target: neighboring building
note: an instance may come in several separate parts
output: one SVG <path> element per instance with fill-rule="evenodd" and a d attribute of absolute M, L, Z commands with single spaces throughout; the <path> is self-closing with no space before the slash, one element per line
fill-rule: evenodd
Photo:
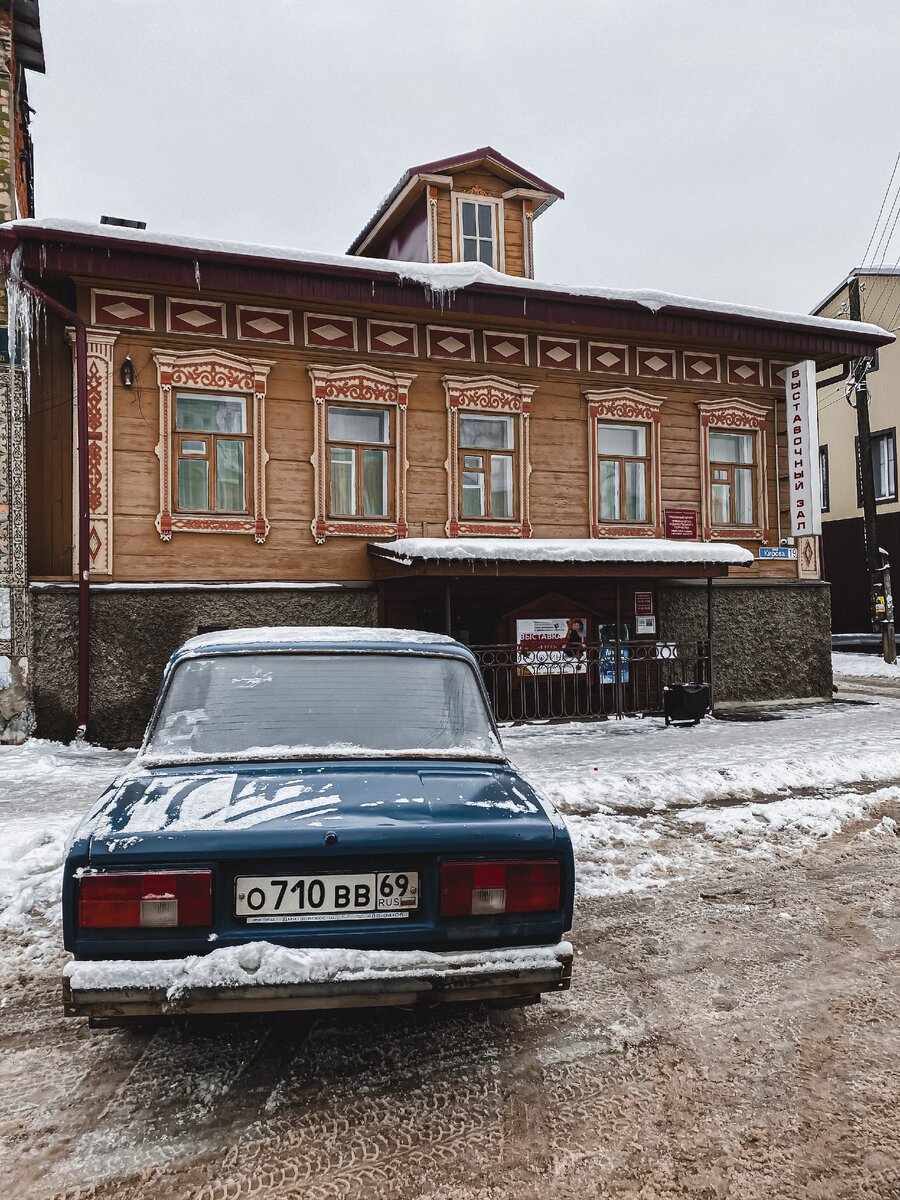
<path fill-rule="evenodd" d="M 30 731 L 33 724 L 28 685 L 29 610 L 27 584 L 25 481 L 25 392 L 21 371 L 9 368 L 9 332 L 4 278 L 0 278 L 0 375 L 0 743 L 21 741 Z M 33 216 L 33 159 L 29 125 L 31 111 L 27 99 L 26 70 L 45 71 L 37 0 L 0 0 L 0 221 Z"/>
<path fill-rule="evenodd" d="M 477 647 L 498 714 L 509 717 L 658 710 L 665 681 L 710 677 L 709 636 L 718 702 L 831 696 L 828 587 L 819 578 L 817 537 L 800 538 L 795 559 L 766 558 L 789 536 L 784 371 L 803 359 L 831 368 L 891 340 L 877 329 L 645 292 L 569 289 L 532 282 L 532 222 L 562 193 L 488 148 L 407 171 L 345 257 L 218 242 L 62 221 L 17 222 L 0 233 L 4 255 L 18 254 L 24 277 L 88 324 L 86 365 L 91 570 L 91 737 L 116 743 L 139 739 L 166 657 L 183 639 L 204 628 L 287 623 L 375 623 L 450 632 Z M 48 307 L 34 367 L 29 434 L 29 554 L 34 610 L 34 688 L 40 730 L 49 737 L 73 733 L 78 632 L 73 561 L 73 357 L 63 321 Z"/>
<path fill-rule="evenodd" d="M 823 574 L 832 586 L 832 616 L 835 633 L 872 632 L 858 461 L 856 412 L 847 399 L 844 381 L 819 388 L 819 432 L 823 506 Z M 900 584 L 900 506 L 897 464 L 897 428 L 900 423 L 900 349 L 895 342 L 879 350 L 876 367 L 868 375 L 870 426 L 872 433 L 872 454 L 876 496 L 878 545 L 889 552 L 895 592 Z M 815 310 L 817 315 L 850 321 L 849 288 L 854 277 L 860 280 L 861 320 L 895 331 L 900 323 L 900 268 L 860 268 L 855 269 Z"/>

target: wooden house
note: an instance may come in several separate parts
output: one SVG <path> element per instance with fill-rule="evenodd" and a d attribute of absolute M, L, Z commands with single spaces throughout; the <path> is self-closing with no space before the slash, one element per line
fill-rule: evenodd
<path fill-rule="evenodd" d="M 71 734 L 76 718 L 79 613 L 90 697 L 90 735 L 114 743 L 138 739 L 168 653 L 197 630 L 242 624 L 375 623 L 450 632 L 477 647 L 499 716 L 528 718 L 659 710 L 662 686 L 674 680 L 711 680 L 718 703 L 830 696 L 829 603 L 815 535 L 791 544 L 784 373 L 792 363 L 837 364 L 891 340 L 873 327 L 650 293 L 552 287 L 533 280 L 533 223 L 563 193 L 489 148 L 407 170 L 344 256 L 182 238 L 134 228 L 59 221 L 18 221 L 2 228 L 0 246 L 40 313 L 32 335 L 28 478 L 29 560 L 34 631 L 33 682 L 41 730 L 50 737 Z"/>

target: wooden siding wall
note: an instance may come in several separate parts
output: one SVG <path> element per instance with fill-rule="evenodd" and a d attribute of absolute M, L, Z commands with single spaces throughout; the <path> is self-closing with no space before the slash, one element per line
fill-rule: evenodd
<path fill-rule="evenodd" d="M 32 382 L 27 434 L 27 483 L 29 570 L 32 576 L 70 576 L 72 569 L 73 541 L 73 448 L 72 355 L 61 319 L 46 309 L 41 319 L 41 328 L 47 339 L 41 343 L 39 369 Z"/>
<path fill-rule="evenodd" d="M 776 541 L 775 390 L 612 377 L 573 371 L 427 360 L 420 313 L 356 313 L 363 331 L 365 316 L 388 320 L 419 319 L 419 357 L 282 346 L 196 336 L 120 331 L 114 350 L 114 411 L 113 458 L 114 580 L 371 580 L 366 538 L 332 535 L 317 546 L 309 528 L 313 517 L 313 408 L 309 364 L 369 365 L 416 374 L 408 395 L 408 536 L 444 536 L 447 518 L 447 409 L 442 379 L 445 375 L 496 376 L 535 386 L 531 409 L 531 519 L 534 537 L 589 537 L 588 413 L 583 391 L 633 387 L 661 399 L 661 507 L 701 509 L 699 401 L 739 396 L 767 409 L 766 444 L 770 544 Z M 160 505 L 159 462 L 159 391 L 152 349 L 187 351 L 212 349 L 273 360 L 266 401 L 267 513 L 271 528 L 263 546 L 248 535 L 176 532 L 169 543 L 162 542 L 154 524 Z M 71 577 L 71 360 L 61 332 L 51 325 L 52 354 L 42 350 L 29 431 L 30 515 L 33 576 Z M 752 568 L 733 570 L 736 578 L 797 578 L 797 563 L 792 561 L 755 562 Z M 130 353 L 138 379 L 131 390 L 119 384 L 119 367 Z M 782 476 L 781 510 L 787 512 L 784 472 L 784 403 L 779 406 Z M 79 289 L 80 312 L 90 318 L 89 288 Z M 301 342 L 302 317 L 295 312 L 294 327 Z M 156 312 L 165 312 L 164 298 L 156 297 Z M 247 296 L 217 299 L 251 301 Z"/>

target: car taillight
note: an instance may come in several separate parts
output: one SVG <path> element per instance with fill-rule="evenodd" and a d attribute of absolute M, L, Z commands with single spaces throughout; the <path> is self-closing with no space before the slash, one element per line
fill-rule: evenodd
<path fill-rule="evenodd" d="M 139 928 L 208 926 L 211 922 L 212 894 L 212 872 L 208 870 L 177 870 L 134 873 L 114 872 L 83 875 L 79 880 L 78 922 L 81 928 Z"/>
<path fill-rule="evenodd" d="M 551 911 L 559 908 L 560 890 L 560 869 L 557 861 L 498 861 L 494 862 L 450 862 L 442 864 L 440 875 L 440 915 L 445 916 L 473 916 Z"/>

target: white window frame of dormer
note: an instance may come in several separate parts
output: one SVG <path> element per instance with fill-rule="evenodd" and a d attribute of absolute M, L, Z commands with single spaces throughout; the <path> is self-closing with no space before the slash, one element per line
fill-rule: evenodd
<path fill-rule="evenodd" d="M 463 202 L 488 205 L 494 209 L 493 226 L 494 269 L 505 272 L 504 200 L 500 197 L 485 196 L 479 193 L 460 191 L 452 191 L 451 195 L 452 213 L 452 251 L 454 261 L 462 262 L 462 227 L 461 206 Z"/>

